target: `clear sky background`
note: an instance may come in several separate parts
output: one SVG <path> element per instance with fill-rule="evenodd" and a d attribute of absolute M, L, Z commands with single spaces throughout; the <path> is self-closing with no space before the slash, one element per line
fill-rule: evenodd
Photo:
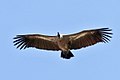
<path fill-rule="evenodd" d="M 120 80 L 120 0 L 0 0 L 0 55 L 0 80 Z M 85 29 L 101 28 L 102 27 L 108 27 L 112 29 L 114 34 L 112 38 L 110 43 L 106 44 L 102 43 L 97 44 L 93 46 L 78 50 L 72 50 L 73 54 L 74 52 L 75 57 L 70 59 L 71 60 L 67 60 L 60 58 L 60 51 L 53 51 L 39 50 L 32 48 L 31 48 L 24 50 L 20 50 L 13 46 L 13 37 L 18 34 L 39 33 L 41 34 L 54 35 L 59 31 L 60 33 L 65 34 L 77 32 L 81 31 Z"/>

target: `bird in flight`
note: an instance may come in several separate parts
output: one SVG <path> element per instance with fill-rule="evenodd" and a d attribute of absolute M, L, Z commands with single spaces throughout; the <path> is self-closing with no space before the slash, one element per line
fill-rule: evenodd
<path fill-rule="evenodd" d="M 17 46 L 17 48 L 24 49 L 31 47 L 33 47 L 39 49 L 49 50 L 58 51 L 60 50 L 61 52 L 61 57 L 65 59 L 69 59 L 74 56 L 70 50 L 71 50 L 75 49 L 74 50 L 83 48 L 94 45 L 95 44 L 101 42 L 108 43 L 110 40 L 112 33 L 111 34 L 112 29 L 106 28 L 100 28 L 98 29 L 84 30 L 80 32 L 72 34 L 64 35 L 60 36 L 62 35 L 58 32 L 56 36 L 51 36 L 39 34 L 30 34 L 22 35 L 18 35 L 15 37 L 14 38 L 14 42 L 13 40 L 14 46 Z"/>

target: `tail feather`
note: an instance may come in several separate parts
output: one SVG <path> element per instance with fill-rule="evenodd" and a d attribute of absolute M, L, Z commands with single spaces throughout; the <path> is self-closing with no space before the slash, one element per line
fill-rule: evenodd
<path fill-rule="evenodd" d="M 74 56 L 71 51 L 62 51 L 61 53 L 61 57 L 66 59 L 70 59 L 71 57 L 75 57 Z"/>

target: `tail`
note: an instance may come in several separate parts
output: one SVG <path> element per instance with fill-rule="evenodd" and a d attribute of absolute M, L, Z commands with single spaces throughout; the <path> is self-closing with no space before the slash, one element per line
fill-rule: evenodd
<path fill-rule="evenodd" d="M 71 57 L 75 57 L 74 56 L 71 51 L 62 51 L 61 53 L 61 57 L 66 59 L 70 59 Z"/>

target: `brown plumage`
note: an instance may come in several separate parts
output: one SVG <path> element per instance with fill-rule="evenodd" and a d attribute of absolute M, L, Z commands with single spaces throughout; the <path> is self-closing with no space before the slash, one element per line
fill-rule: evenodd
<path fill-rule="evenodd" d="M 65 58 L 66 59 L 70 59 L 71 57 L 75 57 L 74 56 L 70 50 L 75 49 L 79 49 L 81 48 L 90 46 L 100 42 L 105 42 L 103 43 L 109 42 L 112 34 L 110 31 L 112 30 L 108 28 L 99 28 L 101 29 L 85 30 L 78 33 L 66 35 L 63 35 L 61 38 L 61 34 L 60 36 L 59 32 L 57 36 L 51 36 L 36 34 L 20 35 L 16 35 L 18 36 L 14 37 L 15 41 L 13 42 L 16 47 L 17 45 L 17 48 L 23 49 L 31 47 L 34 47 L 39 49 L 50 50 L 55 50 L 53 51 L 57 50 L 56 51 L 60 50 L 62 51 L 61 53 L 61 57 Z"/>

